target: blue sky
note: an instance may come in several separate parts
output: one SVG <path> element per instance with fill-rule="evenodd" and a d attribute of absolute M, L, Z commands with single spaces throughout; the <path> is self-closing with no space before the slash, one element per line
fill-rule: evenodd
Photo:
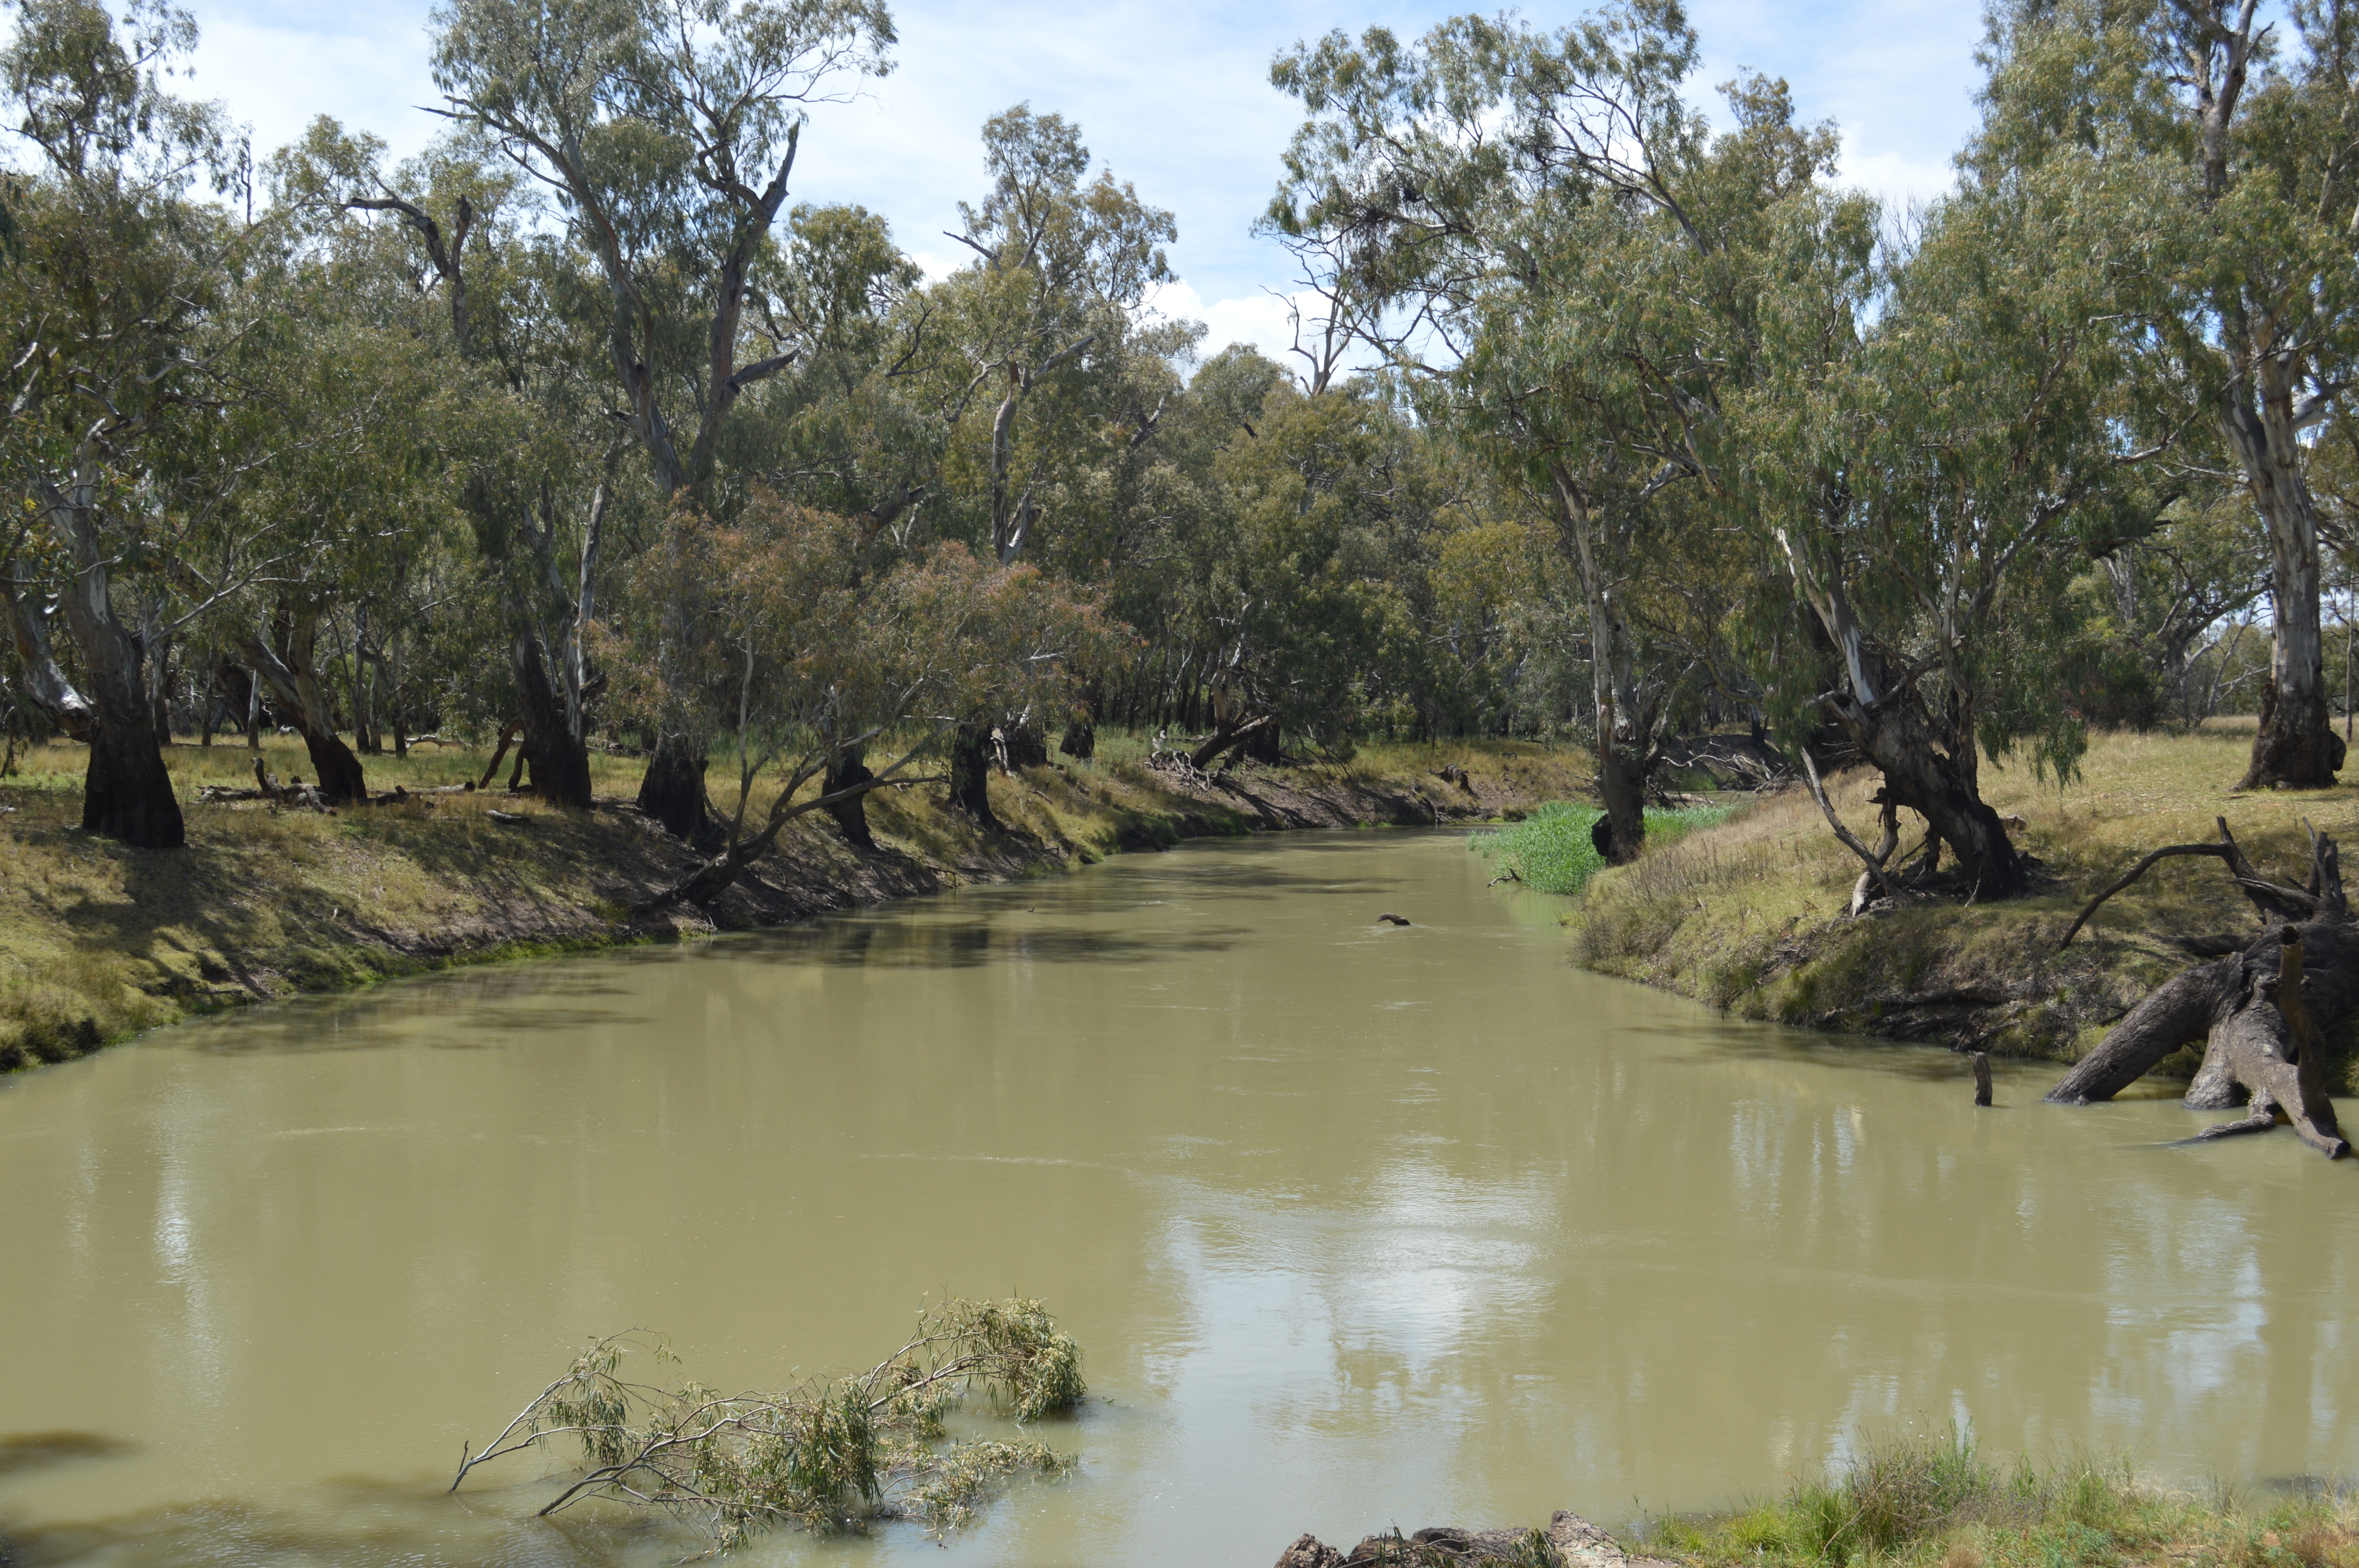
<path fill-rule="evenodd" d="M 1292 0 L 1184 5 L 1124 0 L 1087 7 L 1022 1 L 986 5 L 897 4 L 897 69 L 854 103 L 820 107 L 803 141 L 796 200 L 858 201 L 887 216 L 902 246 L 937 271 L 956 264 L 958 248 L 940 236 L 982 183 L 976 133 L 984 118 L 1020 100 L 1079 121 L 1096 157 L 1177 217 L 1180 236 L 1171 258 L 1181 281 L 1159 304 L 1208 321 L 1212 349 L 1236 338 L 1279 345 L 1285 312 L 1266 291 L 1286 284 L 1285 257 L 1246 232 L 1276 181 L 1277 155 L 1297 121 L 1291 103 L 1266 84 L 1270 56 L 1300 38 L 1380 23 L 1411 35 L 1466 5 Z M 1972 125 L 1980 5 L 1951 0 L 1690 0 L 1713 84 L 1746 67 L 1787 77 L 1807 118 L 1836 120 L 1844 134 L 1844 177 L 1899 201 L 1934 197 L 1949 184 L 1948 157 Z M 382 135 L 401 154 L 432 136 L 435 124 L 414 106 L 434 101 L 426 69 L 429 0 L 350 0 L 332 7 L 288 0 L 193 0 L 203 35 L 194 91 L 226 102 L 266 151 L 322 112 Z M 1525 7 L 1527 19 L 1552 27 L 1580 14 L 1574 7 Z"/>

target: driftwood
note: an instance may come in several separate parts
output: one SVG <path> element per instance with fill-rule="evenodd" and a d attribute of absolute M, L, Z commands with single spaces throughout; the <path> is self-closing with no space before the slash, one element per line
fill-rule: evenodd
<path fill-rule="evenodd" d="M 2359 923 L 2353 920 L 2340 876 L 2338 850 L 2332 839 L 2311 830 L 2311 867 L 2304 889 L 2270 881 L 2251 866 L 2221 820 L 2219 844 L 2169 846 L 2150 854 L 2093 900 L 2064 938 L 2069 941 L 2102 903 L 2162 860 L 2178 854 L 2219 858 L 2269 927 L 2245 947 L 2186 969 L 2143 1000 L 2049 1093 L 2050 1101 L 2082 1105 L 2112 1098 L 2184 1045 L 2205 1042 L 2204 1059 L 2184 1098 L 2190 1108 L 2223 1109 L 2249 1104 L 2246 1118 L 2204 1130 L 2199 1139 L 2267 1130 L 2285 1121 L 2307 1142 L 2332 1159 L 2349 1152 L 2326 1087 L 2326 1035 L 2359 1001 Z"/>

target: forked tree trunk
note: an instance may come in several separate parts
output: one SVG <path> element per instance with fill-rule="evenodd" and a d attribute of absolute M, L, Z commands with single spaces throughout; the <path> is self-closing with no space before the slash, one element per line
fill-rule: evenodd
<path fill-rule="evenodd" d="M 588 810 L 593 803 L 586 745 L 575 738 L 568 722 L 567 707 L 549 681 L 539 638 L 527 631 L 511 639 L 512 668 L 519 699 L 524 760 L 528 763 L 535 790 L 542 798 L 570 808 Z"/>
<path fill-rule="evenodd" d="M 2111 1099 L 2183 1046 L 2203 1041 L 2207 1054 L 2184 1099 L 2190 1108 L 2219 1109 L 2249 1103 L 2246 1118 L 2210 1127 L 2197 1136 L 2210 1138 L 2268 1130 L 2282 1120 L 2331 1159 L 2348 1152 L 2325 1083 L 2326 1037 L 2359 1002 L 2359 930 L 2345 901 L 2334 841 L 2314 834 L 2311 872 L 2303 889 L 2269 883 L 2245 859 L 2222 821 L 2220 844 L 2174 845 L 2155 853 L 2098 896 L 2066 935 L 2067 943 L 2104 902 L 2164 857 L 2203 854 L 2223 860 L 2235 881 L 2271 925 L 2245 948 L 2181 972 L 2141 1001 L 2047 1096 L 2051 1101 L 2082 1105 Z"/>
<path fill-rule="evenodd" d="M 239 641 L 239 651 L 270 692 L 277 710 L 292 723 L 304 741 L 321 795 L 332 806 L 367 801 L 364 771 L 358 758 L 338 735 L 316 667 L 316 645 L 321 611 L 313 606 L 299 609 L 290 616 L 284 656 L 263 634 L 249 634 Z"/>
<path fill-rule="evenodd" d="M 1948 737 L 1938 737 L 1910 694 L 1899 691 L 1871 708 L 1845 695 L 1828 702 L 1839 724 L 1864 758 L 1883 773 L 1883 799 L 1922 816 L 1939 844 L 1947 846 L 1956 861 L 1951 879 L 1983 899 L 2012 897 L 2027 891 L 2029 875 L 1995 809 L 1980 797 L 1971 724 L 1960 723 Z"/>

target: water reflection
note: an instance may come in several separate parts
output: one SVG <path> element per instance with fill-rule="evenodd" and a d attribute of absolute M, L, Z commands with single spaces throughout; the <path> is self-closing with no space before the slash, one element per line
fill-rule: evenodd
<path fill-rule="evenodd" d="M 1570 970 L 1551 904 L 1485 884 L 1488 866 L 1442 837 L 1337 835 L 1126 857 L 1080 876 L 841 917 L 765 936 L 462 974 L 198 1026 L 0 1087 L 0 1321 L 40 1327 L 0 1400 L 0 1553 L 36 1563 L 657 1563 L 688 1544 L 647 1521 L 579 1514 L 560 1530 L 528 1521 L 532 1484 L 440 1495 L 461 1442 L 496 1429 L 590 1334 L 641 1324 L 669 1333 L 699 1379 L 740 1388 L 867 1362 L 927 1292 L 1044 1295 L 1087 1346 L 1097 1400 L 1057 1438 L 1085 1453 L 1078 1479 L 1022 1493 L 946 1553 L 902 1534 L 823 1547 L 780 1538 L 749 1561 L 1190 1563 L 1266 1559 L 1304 1528 L 1351 1540 L 1374 1525 L 1719 1506 L 1839 1458 L 1865 1433 L 1960 1421 L 1998 1451 L 2122 1450 L 2185 1478 L 2347 1474 L 2359 1466 L 2350 1172 L 2264 1141 L 2172 1149 L 2194 1119 L 2167 1103 L 2071 1112 L 2037 1104 L 2040 1074 L 2001 1071 L 1999 1109 L 1977 1111 L 1954 1058 L 1727 1024 L 1685 1004 Z"/>

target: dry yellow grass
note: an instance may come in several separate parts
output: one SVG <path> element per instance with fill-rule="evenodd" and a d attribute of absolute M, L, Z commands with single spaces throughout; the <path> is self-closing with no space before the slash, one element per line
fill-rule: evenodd
<path fill-rule="evenodd" d="M 2000 904 L 1930 904 L 1859 921 L 1843 914 L 1861 865 L 1832 836 L 1808 795 L 1796 790 L 1753 804 L 1731 819 L 1596 880 L 1574 917 L 1578 956 L 1590 967 L 1694 995 L 1743 1016 L 2063 1059 L 2077 1057 L 2142 994 L 2189 961 L 2172 938 L 2255 930 L 2255 916 L 2211 860 L 2168 860 L 2106 906 L 2072 946 L 2059 954 L 2054 944 L 2090 896 L 2150 849 L 2169 843 L 2214 838 L 2222 816 L 2256 861 L 2299 883 L 2307 869 L 2305 821 L 2347 843 L 2359 832 L 2358 795 L 2348 786 L 2316 793 L 2235 794 L 2251 732 L 2249 720 L 2184 734 L 2111 734 L 2095 738 L 2078 778 L 2060 787 L 2018 766 L 1984 769 L 1984 794 L 1998 811 L 2027 820 L 2023 844 L 2046 865 L 2041 894 Z M 1849 827 L 1865 840 L 1875 837 L 1872 776 L 1862 771 L 1831 781 L 1831 795 Z M 1923 824 L 1903 813 L 1903 854 L 1912 851 Z"/>

